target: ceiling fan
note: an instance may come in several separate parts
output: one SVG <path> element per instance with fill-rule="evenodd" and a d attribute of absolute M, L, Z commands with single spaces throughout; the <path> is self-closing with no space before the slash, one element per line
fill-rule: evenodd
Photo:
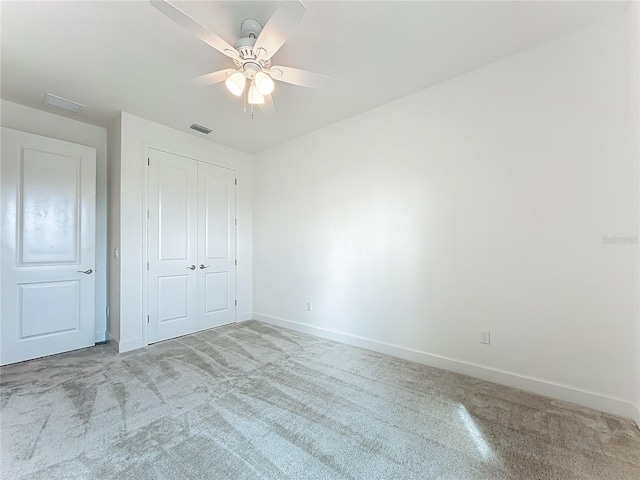
<path fill-rule="evenodd" d="M 246 104 L 272 106 L 270 96 L 274 88 L 274 80 L 304 87 L 321 88 L 332 78 L 307 71 L 289 67 L 272 65 L 271 60 L 295 29 L 306 12 L 306 8 L 301 1 L 284 1 L 263 27 L 256 19 L 245 19 L 241 25 L 242 37 L 232 46 L 215 33 L 211 31 L 171 3 L 165 0 L 150 0 L 150 4 L 170 19 L 190 32 L 204 42 L 233 60 L 236 68 L 232 68 L 215 71 L 195 78 L 184 83 L 193 86 L 208 86 L 224 81 L 227 88 L 234 96 L 244 95 Z"/>

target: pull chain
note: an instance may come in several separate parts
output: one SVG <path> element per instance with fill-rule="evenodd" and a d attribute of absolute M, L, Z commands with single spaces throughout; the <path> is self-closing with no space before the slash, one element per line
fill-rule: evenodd
<path fill-rule="evenodd" d="M 248 93 L 248 89 L 245 82 L 245 87 L 243 97 L 243 102 L 244 104 L 243 109 L 243 113 L 246 114 L 247 112 Z"/>
<path fill-rule="evenodd" d="M 248 84 L 244 90 L 243 99 L 243 113 L 245 114 L 247 113 L 248 95 L 248 94 L 250 87 Z M 250 104 L 251 118 L 253 121 L 254 117 L 254 108 L 253 104 Z M 246 83 L 249 83 L 248 79 Z"/>

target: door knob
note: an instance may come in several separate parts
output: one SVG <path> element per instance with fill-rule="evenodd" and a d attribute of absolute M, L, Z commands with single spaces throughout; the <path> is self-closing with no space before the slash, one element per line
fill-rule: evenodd
<path fill-rule="evenodd" d="M 81 271 L 77 271 L 78 273 L 89 274 L 93 273 L 93 270 L 91 269 L 86 269 L 88 270 Z"/>
<path fill-rule="evenodd" d="M 187 269 L 194 270 L 196 269 L 196 265 L 191 264 L 193 265 L 186 267 Z"/>
<path fill-rule="evenodd" d="M 209 268 L 210 265 L 206 265 L 200 264 L 199 267 L 200 269 L 204 269 Z"/>

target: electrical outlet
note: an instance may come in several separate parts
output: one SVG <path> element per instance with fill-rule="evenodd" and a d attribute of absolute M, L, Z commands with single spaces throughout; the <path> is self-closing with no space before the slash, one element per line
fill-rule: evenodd
<path fill-rule="evenodd" d="M 311 301 L 307 301 L 306 304 L 306 310 L 307 312 L 311 312 L 312 310 L 312 303 Z"/>
<path fill-rule="evenodd" d="M 488 330 L 481 330 L 480 333 L 480 343 L 485 344 L 490 344 L 490 331 Z"/>

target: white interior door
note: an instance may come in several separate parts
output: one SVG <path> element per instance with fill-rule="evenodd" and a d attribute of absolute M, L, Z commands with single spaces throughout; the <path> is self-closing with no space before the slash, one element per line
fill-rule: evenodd
<path fill-rule="evenodd" d="M 194 332 L 197 328 L 197 294 L 198 264 L 197 245 L 197 164 L 195 160 L 149 148 L 149 185 L 148 189 L 149 205 L 148 239 L 148 311 L 149 315 L 148 342 L 152 343 Z"/>
<path fill-rule="evenodd" d="M 93 148 L 13 130 L 2 128 L 1 187 L 1 264 L 0 327 L 1 339 L 0 364 L 7 364 L 94 345 L 95 315 L 95 205 L 96 154 Z"/>
<path fill-rule="evenodd" d="M 235 322 L 235 171 L 201 162 L 198 162 L 198 257 L 199 261 L 198 276 L 198 329 L 204 329 Z"/>

